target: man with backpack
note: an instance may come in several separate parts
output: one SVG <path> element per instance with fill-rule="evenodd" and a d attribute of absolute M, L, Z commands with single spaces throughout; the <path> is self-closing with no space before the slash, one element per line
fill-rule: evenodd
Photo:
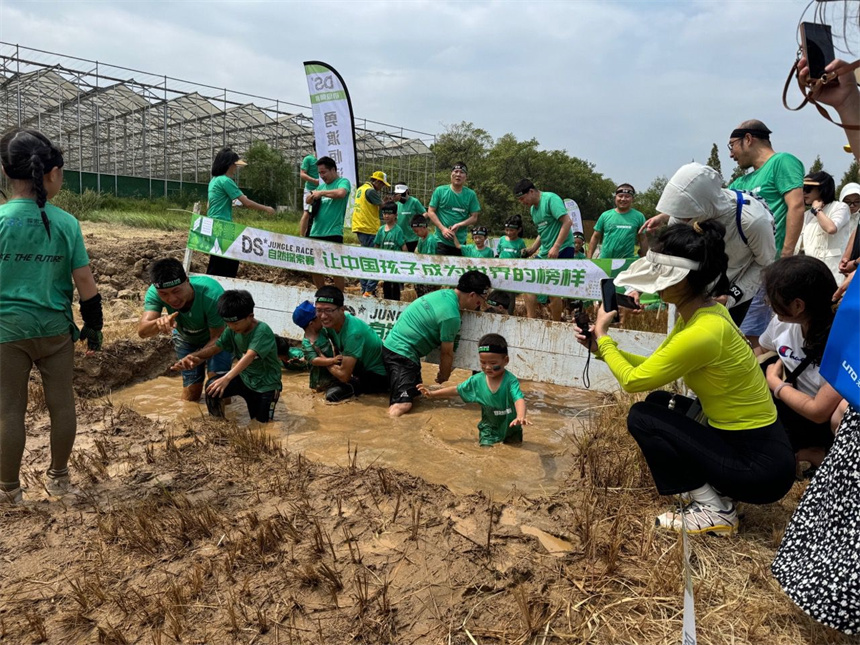
<path fill-rule="evenodd" d="M 727 307 L 735 323 L 740 326 L 748 310 L 752 299 L 761 285 L 763 269 L 773 262 L 776 252 L 773 216 L 764 201 L 748 193 L 723 188 L 721 175 L 712 168 L 691 162 L 681 167 L 668 182 L 656 207 L 659 214 L 646 221 L 642 229 L 651 232 L 666 224 L 687 223 L 691 225 L 707 220 L 718 220 L 725 226 L 725 251 L 728 257 L 727 276 L 731 285 L 728 292 L 716 298 Z"/>

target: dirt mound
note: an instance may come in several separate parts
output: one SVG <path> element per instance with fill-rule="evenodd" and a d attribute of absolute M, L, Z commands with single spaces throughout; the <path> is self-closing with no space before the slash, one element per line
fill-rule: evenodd
<path fill-rule="evenodd" d="M 133 340 L 120 340 L 105 345 L 102 351 L 86 357 L 82 352 L 77 353 L 75 359 L 74 382 L 75 390 L 79 396 L 94 397 L 103 395 L 112 390 L 166 373 L 175 360 L 171 338 L 164 336 L 158 336 L 145 341 Z"/>

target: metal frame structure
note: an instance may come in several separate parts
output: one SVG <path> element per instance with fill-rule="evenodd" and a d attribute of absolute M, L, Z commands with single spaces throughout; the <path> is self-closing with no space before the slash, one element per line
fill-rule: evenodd
<path fill-rule="evenodd" d="M 63 148 L 68 169 L 78 170 L 81 191 L 84 173 L 94 173 L 98 191 L 115 192 L 117 176 L 165 180 L 150 184 L 160 192 L 149 197 L 167 196 L 168 182 L 207 184 L 212 159 L 218 150 L 228 144 L 241 154 L 255 141 L 262 140 L 281 152 L 297 171 L 300 160 L 313 149 L 313 121 L 307 106 L 206 85 L 8 43 L 0 42 L 0 126 L 4 130 L 14 126 L 37 128 Z M 398 181 L 409 183 L 412 193 L 426 200 L 435 186 L 435 158 L 431 150 L 435 135 L 356 117 L 356 138 L 360 177 L 380 168 Z"/>

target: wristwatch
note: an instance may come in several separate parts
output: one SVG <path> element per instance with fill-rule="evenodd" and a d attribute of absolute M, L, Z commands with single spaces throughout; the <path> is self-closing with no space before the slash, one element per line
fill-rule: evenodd
<path fill-rule="evenodd" d="M 814 215 L 817 215 L 821 210 L 821 209 L 814 207 L 812 207 L 810 212 Z"/>

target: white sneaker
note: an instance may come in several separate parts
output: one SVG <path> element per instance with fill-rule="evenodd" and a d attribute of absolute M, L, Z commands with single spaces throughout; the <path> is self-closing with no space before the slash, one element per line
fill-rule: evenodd
<path fill-rule="evenodd" d="M 48 475 L 46 476 L 44 486 L 46 491 L 50 496 L 61 497 L 70 494 L 75 494 L 79 491 L 71 485 L 70 478 L 68 474 L 55 477 Z"/>
<path fill-rule="evenodd" d="M 0 489 L 0 505 L 23 505 L 23 497 L 21 488 L 20 486 L 10 491 Z"/>
<path fill-rule="evenodd" d="M 680 532 L 684 522 L 688 534 L 731 535 L 737 531 L 739 524 L 738 516 L 734 504 L 726 511 L 713 506 L 692 501 L 685 506 L 680 513 L 673 511 L 668 511 L 656 518 L 655 525 L 659 528 L 663 528 Z"/>

